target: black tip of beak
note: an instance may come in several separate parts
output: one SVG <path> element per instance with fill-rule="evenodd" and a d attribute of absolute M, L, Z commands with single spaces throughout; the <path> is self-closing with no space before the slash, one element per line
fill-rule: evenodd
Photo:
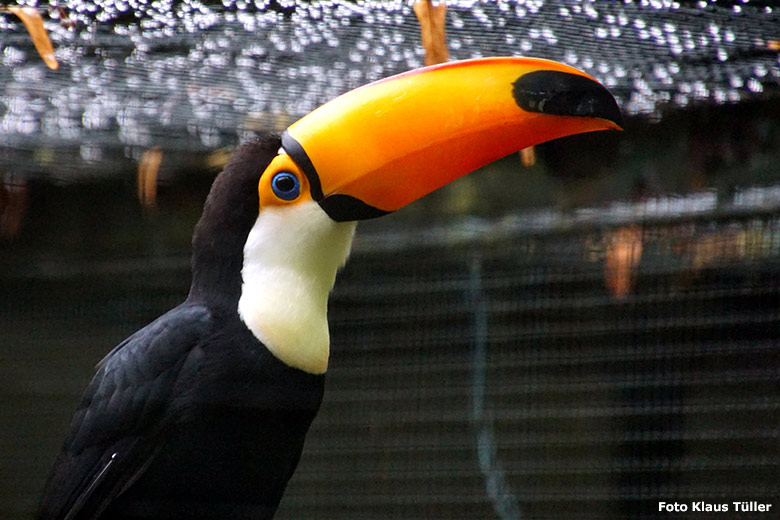
<path fill-rule="evenodd" d="M 543 70 L 529 73 L 519 77 L 513 84 L 513 96 L 518 106 L 526 111 L 555 115 L 603 118 L 622 127 L 622 115 L 617 103 L 611 93 L 601 84 L 584 76 L 557 71 Z"/>

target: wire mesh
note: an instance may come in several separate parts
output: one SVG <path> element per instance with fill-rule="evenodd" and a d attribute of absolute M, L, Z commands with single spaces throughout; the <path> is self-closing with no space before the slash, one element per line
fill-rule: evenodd
<path fill-rule="evenodd" d="M 473 220 L 461 227 L 448 222 L 412 233 L 394 228 L 358 236 L 352 260 L 340 277 L 330 304 L 333 356 L 324 406 L 311 432 L 301 464 L 279 511 L 279 518 L 369 519 L 374 518 L 669 518 L 658 502 L 726 504 L 736 519 L 735 501 L 755 500 L 780 509 L 780 375 L 777 343 L 780 336 L 780 196 L 772 154 L 774 140 L 769 105 L 738 105 L 727 122 L 700 118 L 696 132 L 683 132 L 686 122 L 665 129 L 665 141 L 627 144 L 664 161 L 636 161 L 613 176 L 620 188 L 646 176 L 648 190 L 618 190 L 600 207 L 560 210 L 546 197 L 543 208 L 495 221 Z M 318 104 L 354 86 L 422 64 L 417 25 L 406 2 L 226 2 L 216 5 L 191 2 L 73 2 L 47 20 L 62 68 L 56 73 L 43 68 L 19 22 L 0 14 L 0 164 L 5 176 L 4 212 L 0 290 L 0 516 L 5 519 L 29 518 L 77 401 L 97 361 L 116 343 L 183 299 L 190 281 L 186 245 L 165 244 L 160 235 L 181 236 L 172 218 L 125 218 L 140 213 L 121 177 L 149 146 L 160 145 L 187 169 L 187 153 L 228 145 L 258 127 L 279 129 Z M 777 13 L 773 2 L 451 2 L 448 29 L 453 59 L 492 54 L 529 54 L 561 60 L 586 70 L 609 85 L 629 113 L 657 115 L 667 108 L 771 97 L 778 84 Z M 199 207 L 188 187 L 211 179 L 192 175 L 177 186 L 169 205 Z M 69 182 L 100 176 L 114 183 L 71 186 Z M 587 184 L 562 181 L 574 201 Z M 121 258 L 102 256 L 105 250 L 133 251 Z M 500 181 L 495 191 L 523 192 Z M 581 161 L 572 161 L 571 174 L 582 174 Z M 703 170 L 709 190 L 696 190 Z M 69 186 L 58 192 L 52 180 Z"/>
<path fill-rule="evenodd" d="M 240 137 L 259 128 L 280 130 L 319 105 L 352 88 L 424 64 L 418 24 L 409 2 L 391 1 L 244 2 L 230 1 L 123 2 L 83 0 L 46 4 L 28 0 L 43 12 L 61 67 L 55 71 L 45 68 L 21 22 L 8 12 L 0 12 L 0 132 L 6 151 L 0 155 L 0 164 L 31 176 L 42 168 L 57 179 L 76 179 L 86 176 L 109 176 L 118 168 L 105 168 L 106 161 L 138 160 L 143 150 L 154 145 L 170 150 L 199 151 L 234 145 Z M 466 1 L 448 2 L 447 34 L 452 60 L 495 55 L 530 56 L 560 60 L 590 73 L 613 91 L 626 115 L 660 115 L 665 109 L 703 103 L 721 104 L 771 96 L 780 84 L 778 12 L 773 2 L 757 1 L 632 1 L 554 2 L 523 0 L 485 2 Z M 19 163 L 38 165 L 26 170 Z"/>
<path fill-rule="evenodd" d="M 358 240 L 353 258 L 340 277 L 329 305 L 333 350 L 324 406 L 310 433 L 302 460 L 279 511 L 278 518 L 472 518 L 669 518 L 657 509 L 659 501 L 724 504 L 747 500 L 778 505 L 777 485 L 780 475 L 780 375 L 777 345 L 780 329 L 780 218 L 755 206 L 735 214 L 695 211 L 607 223 L 590 217 L 576 226 L 495 224 L 492 234 L 471 228 L 446 235 L 427 229 L 403 242 L 381 232 Z M 34 508 L 40 486 L 94 362 L 123 337 L 178 302 L 186 292 L 189 276 L 184 256 L 170 267 L 127 269 L 117 272 L 2 280 L 2 292 L 16 297 L 0 299 L 0 378 L 2 435 L 0 516 L 24 519 Z"/>

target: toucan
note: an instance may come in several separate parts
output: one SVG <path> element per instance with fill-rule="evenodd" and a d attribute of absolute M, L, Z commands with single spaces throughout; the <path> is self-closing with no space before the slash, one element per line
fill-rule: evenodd
<path fill-rule="evenodd" d="M 585 73 L 553 61 L 525 58 L 488 58 L 443 64 L 410 71 L 350 91 L 312 111 L 279 135 L 267 133 L 239 146 L 214 182 L 192 237 L 192 284 L 186 300 L 122 342 L 102 359 L 79 405 L 46 484 L 38 515 L 38 520 L 243 519 L 271 519 L 300 458 L 306 434 L 321 404 L 330 348 L 326 305 L 338 271 L 348 259 L 357 221 L 386 215 L 489 162 L 535 144 L 576 133 L 621 129 L 621 112 L 609 90 Z"/>

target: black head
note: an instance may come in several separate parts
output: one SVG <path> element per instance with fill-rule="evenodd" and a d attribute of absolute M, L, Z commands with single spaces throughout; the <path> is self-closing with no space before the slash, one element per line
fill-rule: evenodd
<path fill-rule="evenodd" d="M 237 303 L 241 289 L 241 271 L 243 263 L 243 249 L 248 235 L 258 216 L 259 210 L 258 183 L 263 172 L 279 150 L 281 141 L 278 135 L 264 134 L 253 140 L 243 144 L 236 150 L 222 172 L 216 178 L 207 197 L 202 215 L 195 228 L 193 239 L 192 271 L 193 279 L 188 299 L 213 305 L 234 307 Z"/>

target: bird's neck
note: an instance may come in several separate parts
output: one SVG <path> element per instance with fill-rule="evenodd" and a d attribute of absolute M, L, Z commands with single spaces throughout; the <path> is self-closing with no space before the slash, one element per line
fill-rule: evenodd
<path fill-rule="evenodd" d="M 250 330 L 274 355 L 289 366 L 314 374 L 322 374 L 327 370 L 330 344 L 327 317 L 328 296 L 334 284 L 337 272 L 345 263 L 351 247 L 355 223 L 335 223 L 312 201 L 282 208 L 267 208 L 261 211 L 248 237 L 244 248 L 241 295 L 238 306 L 239 315 Z"/>

